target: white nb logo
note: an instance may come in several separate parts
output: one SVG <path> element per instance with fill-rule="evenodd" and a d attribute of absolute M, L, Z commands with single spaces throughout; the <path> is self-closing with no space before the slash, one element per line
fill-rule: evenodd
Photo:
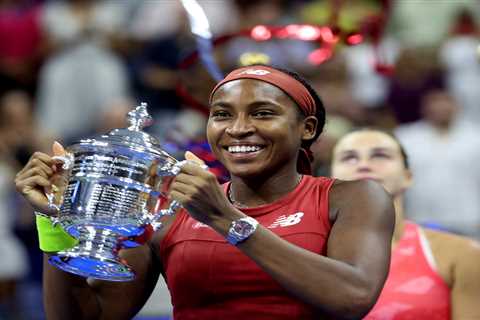
<path fill-rule="evenodd" d="M 197 222 L 191 227 L 194 229 L 209 227 L 209 226 L 201 222 Z"/>
<path fill-rule="evenodd" d="M 265 75 L 271 73 L 270 71 L 257 69 L 248 69 L 239 73 L 238 75 L 248 74 L 252 75 L 256 75 L 260 76 Z"/>
<path fill-rule="evenodd" d="M 286 216 L 287 215 L 282 215 L 277 218 L 268 228 L 272 228 L 283 227 L 291 226 L 299 223 L 304 215 L 304 213 L 302 212 L 297 212 L 297 213 Z"/>

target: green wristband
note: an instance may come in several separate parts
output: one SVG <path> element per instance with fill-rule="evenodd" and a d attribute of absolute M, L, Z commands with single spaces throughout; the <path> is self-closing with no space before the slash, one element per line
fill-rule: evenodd
<path fill-rule="evenodd" d="M 74 247 L 78 242 L 78 240 L 71 236 L 65 231 L 58 224 L 54 226 L 51 220 L 47 217 L 43 215 L 37 214 L 36 217 L 36 224 L 38 233 L 40 249 L 45 252 L 56 252 L 65 250 Z"/>

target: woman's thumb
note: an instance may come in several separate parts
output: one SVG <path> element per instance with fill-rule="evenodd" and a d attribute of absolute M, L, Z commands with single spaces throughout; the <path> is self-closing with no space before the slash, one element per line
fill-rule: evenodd
<path fill-rule="evenodd" d="M 62 156 L 66 154 L 66 152 L 64 148 L 59 142 L 55 141 L 52 146 L 52 151 L 54 156 Z"/>
<path fill-rule="evenodd" d="M 205 165 L 205 162 L 203 160 L 198 157 L 193 153 L 189 151 L 186 151 L 185 154 L 185 158 L 186 160 L 194 162 L 200 165 Z"/>

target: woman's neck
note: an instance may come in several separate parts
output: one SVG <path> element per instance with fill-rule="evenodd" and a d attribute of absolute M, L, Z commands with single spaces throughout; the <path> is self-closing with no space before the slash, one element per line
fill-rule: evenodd
<path fill-rule="evenodd" d="M 402 237 L 404 229 L 404 225 L 405 221 L 404 216 L 404 199 L 403 194 L 399 195 L 396 195 L 393 200 L 393 202 L 395 210 L 395 225 L 394 232 L 392 240 L 392 247 L 394 247 Z"/>
<path fill-rule="evenodd" d="M 286 173 L 280 174 L 266 178 L 257 177 L 250 179 L 232 176 L 229 195 L 231 201 L 235 203 L 238 206 L 253 207 L 273 202 L 277 200 L 293 190 L 300 183 L 302 175 L 294 171 Z"/>

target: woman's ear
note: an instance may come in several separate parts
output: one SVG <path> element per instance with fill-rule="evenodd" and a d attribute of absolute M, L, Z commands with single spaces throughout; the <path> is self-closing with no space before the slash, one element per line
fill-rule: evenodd
<path fill-rule="evenodd" d="M 409 169 L 405 169 L 404 175 L 403 186 L 405 190 L 409 188 L 413 183 L 414 181 L 412 171 Z"/>
<path fill-rule="evenodd" d="M 304 127 L 302 136 L 302 140 L 310 140 L 314 138 L 316 133 L 318 122 L 317 118 L 314 116 L 309 116 L 303 119 Z"/>

